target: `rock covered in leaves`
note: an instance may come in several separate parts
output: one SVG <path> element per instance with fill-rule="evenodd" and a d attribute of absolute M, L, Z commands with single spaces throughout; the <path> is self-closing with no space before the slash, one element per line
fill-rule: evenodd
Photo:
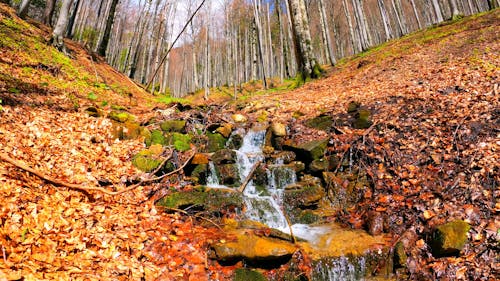
<path fill-rule="evenodd" d="M 470 225 L 466 222 L 461 220 L 456 220 L 439 226 L 438 225 L 431 235 L 429 243 L 431 247 L 432 251 L 434 255 L 439 257 L 444 256 L 451 256 L 458 255 L 464 247 L 468 240 L 467 234 L 470 229 Z"/>

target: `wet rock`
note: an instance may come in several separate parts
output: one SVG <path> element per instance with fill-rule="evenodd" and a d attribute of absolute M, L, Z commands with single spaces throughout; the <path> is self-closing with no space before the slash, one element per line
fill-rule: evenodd
<path fill-rule="evenodd" d="M 242 260 L 256 267 L 270 268 L 277 267 L 289 261 L 294 253 L 297 249 L 293 244 L 277 239 L 257 236 L 247 232 L 237 235 L 236 241 L 215 243 L 211 245 L 211 251 L 208 253 L 210 258 L 226 263 L 234 263 Z"/>
<path fill-rule="evenodd" d="M 283 197 L 284 205 L 289 209 L 301 208 L 300 209 L 316 208 L 320 200 L 324 197 L 325 193 L 323 188 L 320 183 L 319 179 L 312 177 L 303 177 L 305 178 L 295 184 L 288 185 L 285 189 Z"/>
<path fill-rule="evenodd" d="M 242 195 L 239 193 L 213 189 L 208 191 L 193 190 L 185 192 L 174 192 L 160 199 L 156 204 L 163 207 L 195 211 L 205 211 L 213 215 L 221 214 L 227 211 L 241 210 L 243 206 L 243 202 Z"/>
<path fill-rule="evenodd" d="M 321 217 L 312 211 L 310 210 L 304 210 L 300 212 L 298 216 L 296 216 L 296 223 L 305 224 L 310 224 L 317 223 L 319 220 L 320 222 Z"/>
<path fill-rule="evenodd" d="M 384 218 L 381 212 L 372 211 L 370 212 L 369 212 L 366 219 L 367 227 L 367 231 L 372 235 L 379 235 L 383 233 L 384 229 Z"/>
<path fill-rule="evenodd" d="M 333 119 L 331 116 L 327 115 L 320 115 L 316 117 L 311 119 L 310 119 L 305 122 L 305 125 L 311 128 L 312 128 L 325 131 L 329 131 L 333 124 Z"/>
<path fill-rule="evenodd" d="M 228 149 L 221 149 L 216 152 L 211 156 L 211 160 L 217 165 L 224 164 L 232 164 L 236 163 L 236 153 L 234 150 Z"/>
<path fill-rule="evenodd" d="M 181 133 L 185 132 L 186 122 L 186 120 L 169 120 L 165 121 L 160 124 L 160 128 L 165 132 L 174 132 Z"/>
<path fill-rule="evenodd" d="M 400 242 L 397 242 L 394 248 L 394 267 L 397 268 L 401 268 L 406 266 L 406 264 L 408 256 L 407 256 L 403 242 L 399 241 Z"/>
<path fill-rule="evenodd" d="M 216 129 L 216 132 L 220 133 L 223 137 L 227 138 L 231 135 L 233 128 L 233 126 L 229 123 L 225 123 Z"/>
<path fill-rule="evenodd" d="M 288 166 L 290 167 L 297 173 L 301 172 L 305 170 L 305 164 L 303 162 L 297 161 L 292 161 Z"/>
<path fill-rule="evenodd" d="M 296 159 L 296 155 L 294 152 L 290 151 L 283 151 L 273 156 L 273 157 L 277 163 L 289 164 L 290 163 Z"/>
<path fill-rule="evenodd" d="M 267 281 L 267 278 L 261 273 L 257 271 L 249 269 L 240 268 L 235 270 L 235 275 L 233 281 Z"/>
<path fill-rule="evenodd" d="M 233 133 L 227 142 L 227 148 L 237 150 L 242 146 L 243 142 L 243 137 L 241 134 L 237 133 Z"/>
<path fill-rule="evenodd" d="M 117 111 L 113 110 L 108 114 L 108 118 L 117 122 L 124 123 L 128 121 L 134 121 L 135 119 L 136 118 L 132 115 L 126 112 L 121 111 Z"/>
<path fill-rule="evenodd" d="M 247 117 L 243 116 L 245 115 L 239 114 L 233 114 L 231 117 L 234 122 L 239 123 L 244 123 L 248 121 Z"/>
<path fill-rule="evenodd" d="M 217 133 L 207 133 L 208 140 L 206 149 L 207 151 L 205 152 L 215 152 L 224 148 L 226 143 L 227 139 L 222 136 L 221 134 Z"/>
<path fill-rule="evenodd" d="M 132 159 L 132 164 L 137 168 L 142 171 L 146 172 L 150 172 L 156 169 L 161 164 L 163 160 L 162 160 L 161 156 L 163 149 L 161 145 L 153 145 L 148 149 L 144 150 L 135 155 Z"/>
<path fill-rule="evenodd" d="M 286 125 L 278 122 L 273 122 L 271 125 L 271 130 L 274 136 L 281 137 L 283 137 L 287 135 L 287 130 Z"/>
<path fill-rule="evenodd" d="M 270 146 L 265 146 L 262 149 L 262 153 L 263 151 L 264 155 L 269 156 L 274 153 L 275 150 L 274 147 Z"/>
<path fill-rule="evenodd" d="M 470 225 L 466 222 L 461 220 L 456 220 L 437 227 L 436 228 L 431 235 L 429 243 L 432 249 L 433 255 L 440 257 L 445 256 L 454 256 L 458 255 L 468 241 L 467 234 L 470 229 Z"/>
<path fill-rule="evenodd" d="M 323 157 L 328 143 L 328 138 L 325 139 L 315 140 L 307 142 L 301 144 L 287 143 L 284 146 L 285 150 L 290 150 L 296 153 L 297 159 L 302 161 L 306 163 L 310 163 L 314 160 L 319 159 Z"/>
<path fill-rule="evenodd" d="M 220 165 L 216 165 L 217 174 L 220 176 L 220 183 L 227 186 L 238 186 L 241 184 L 239 174 L 238 168 L 236 164 L 222 164 Z"/>

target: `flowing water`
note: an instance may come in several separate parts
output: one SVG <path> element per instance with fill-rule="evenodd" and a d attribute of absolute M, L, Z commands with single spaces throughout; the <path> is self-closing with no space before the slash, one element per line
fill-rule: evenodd
<path fill-rule="evenodd" d="M 271 228 L 277 229 L 289 235 L 292 229 L 293 235 L 307 241 L 300 244 L 308 251 L 317 255 L 317 259 L 314 265 L 313 276 L 315 280 L 333 281 L 338 280 L 363 280 L 367 270 L 364 257 L 345 256 L 346 253 L 362 253 L 372 244 L 381 242 L 364 233 L 343 229 L 336 225 L 328 225 L 314 226 L 302 224 L 289 225 L 285 216 L 282 204 L 282 200 L 285 187 L 296 182 L 296 174 L 294 170 L 285 166 L 282 160 L 278 159 L 272 164 L 267 166 L 266 174 L 267 178 L 267 186 L 263 189 L 255 185 L 253 180 L 249 181 L 244 191 L 244 198 L 246 209 L 244 214 L 246 218 L 263 223 Z M 262 152 L 265 138 L 265 131 L 257 130 L 250 130 L 243 139 L 243 145 L 236 152 L 236 161 L 241 183 L 245 180 L 256 163 L 260 161 L 264 162 L 265 158 Z M 214 164 L 210 161 L 209 168 L 209 173 L 207 177 L 207 186 L 215 188 L 227 188 L 220 184 Z"/>

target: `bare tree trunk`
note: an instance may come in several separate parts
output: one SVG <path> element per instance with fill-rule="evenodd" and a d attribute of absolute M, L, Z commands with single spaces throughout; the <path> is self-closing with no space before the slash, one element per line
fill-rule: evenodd
<path fill-rule="evenodd" d="M 414 15 L 416 19 L 419 29 L 422 29 L 423 27 L 422 23 L 421 22 L 419 17 L 417 8 L 415 2 L 415 0 L 410 0 L 411 4 L 413 9 Z"/>
<path fill-rule="evenodd" d="M 210 24 L 207 24 L 206 31 L 206 43 L 205 62 L 204 85 L 204 96 L 205 100 L 207 100 L 209 96 L 210 92 L 209 76 L 210 68 L 210 51 L 209 34 Z M 207 20 L 208 22 L 208 17 Z"/>
<path fill-rule="evenodd" d="M 316 75 L 313 71 L 316 66 L 316 62 L 312 56 L 311 39 L 309 26 L 309 22 L 307 16 L 304 0 L 288 0 L 290 9 L 290 13 L 292 21 L 295 44 L 295 52 L 298 66 L 299 70 L 303 78 L 312 77 Z"/>
<path fill-rule="evenodd" d="M 19 7 L 18 12 L 18 16 L 23 19 L 25 19 L 28 13 L 29 8 L 31 0 L 22 0 L 22 1 Z"/>
<path fill-rule="evenodd" d="M 451 19 L 454 19 L 462 15 L 458 9 L 458 5 L 456 0 L 448 0 L 450 6 L 451 14 Z"/>
<path fill-rule="evenodd" d="M 324 5 L 323 0 L 318 0 L 318 8 L 320 16 L 320 22 L 322 34 L 322 36 L 325 48 L 325 51 L 327 55 L 328 59 L 328 61 L 332 66 L 335 65 L 336 61 L 331 45 L 331 41 L 330 37 L 329 28 Z"/>
<path fill-rule="evenodd" d="M 438 0 L 431 0 L 432 2 L 432 3 L 436 17 L 437 18 L 435 18 L 437 22 L 441 22 L 445 19 L 443 19 L 443 14 L 440 6 Z"/>
<path fill-rule="evenodd" d="M 43 19 L 44 24 L 49 25 L 47 26 L 52 26 L 52 19 L 55 7 L 56 1 L 57 0 L 47 0 L 46 2 L 46 6 L 44 10 Z"/>
<path fill-rule="evenodd" d="M 264 64 L 263 43 L 262 26 L 260 21 L 259 8 L 258 3 L 257 5 L 257 0 L 253 0 L 254 10 L 254 17 L 257 37 L 258 47 L 258 51 L 261 69 L 261 74 L 263 82 L 264 88 L 267 89 L 266 68 Z"/>
<path fill-rule="evenodd" d="M 348 5 L 346 1 L 347 0 L 342 0 L 342 4 L 347 21 L 349 30 L 349 34 L 350 34 L 353 51 L 353 53 L 357 53 L 361 51 L 363 49 L 362 48 L 361 44 L 357 38 L 356 34 L 353 27 L 351 16 Z"/>
<path fill-rule="evenodd" d="M 65 48 L 63 38 L 64 40 L 64 35 L 66 30 L 69 18 L 69 10 L 71 6 L 72 2 L 72 0 L 63 0 L 62 4 L 56 24 L 53 31 L 52 36 L 51 42 L 53 46 L 60 50 L 65 52 Z"/>
<path fill-rule="evenodd" d="M 102 40 L 101 41 L 98 48 L 98 54 L 104 57 L 106 56 L 106 50 L 108 46 L 110 37 L 111 29 L 114 21 L 115 15 L 116 7 L 118 3 L 118 0 L 112 0 L 110 10 L 108 14 L 108 16 Z"/>
<path fill-rule="evenodd" d="M 392 0 L 392 4 L 396 19 L 399 27 L 400 33 L 401 36 L 406 34 L 408 33 L 406 25 L 405 16 L 404 16 L 400 0 Z"/>
<path fill-rule="evenodd" d="M 393 38 L 393 36 L 392 29 L 390 24 L 387 9 L 386 11 L 384 0 L 377 0 L 378 4 L 384 27 L 385 34 L 386 36 L 386 40 L 389 40 Z"/>

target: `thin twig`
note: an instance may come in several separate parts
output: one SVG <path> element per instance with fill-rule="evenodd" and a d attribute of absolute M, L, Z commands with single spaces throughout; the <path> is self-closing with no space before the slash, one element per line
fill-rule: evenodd
<path fill-rule="evenodd" d="M 148 179 L 141 180 L 139 183 L 132 185 L 124 189 L 116 191 L 110 191 L 101 187 L 91 186 L 82 186 L 82 184 L 75 184 L 69 183 L 53 178 L 22 163 L 14 159 L 3 153 L 0 153 L 0 159 L 13 165 L 21 169 L 29 172 L 33 174 L 46 181 L 58 186 L 66 187 L 72 189 L 84 191 L 98 191 L 108 195 L 118 195 L 132 190 L 145 183 L 155 181 L 171 175 L 176 173 L 183 169 L 190 161 L 195 154 L 196 150 L 193 153 L 180 168 L 159 177 Z M 166 160 L 163 161 L 166 162 Z"/>

